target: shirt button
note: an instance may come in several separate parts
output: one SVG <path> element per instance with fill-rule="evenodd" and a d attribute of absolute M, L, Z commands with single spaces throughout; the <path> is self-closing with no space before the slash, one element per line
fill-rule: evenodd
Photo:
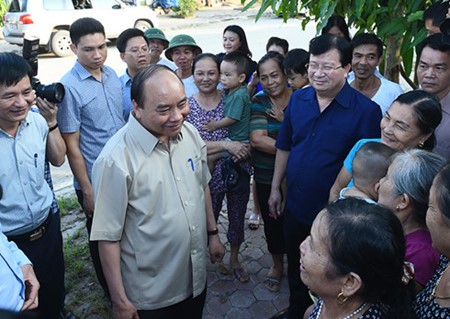
<path fill-rule="evenodd" d="M 18 163 L 21 165 L 23 165 L 23 161 L 22 160 Z"/>
<path fill-rule="evenodd" d="M 27 185 L 27 181 L 24 181 L 24 185 Z"/>
<path fill-rule="evenodd" d="M 179 177 L 176 178 L 177 181 L 181 181 L 181 178 Z"/>
<path fill-rule="evenodd" d="M 188 202 L 186 200 L 184 203 L 185 206 L 188 206 Z"/>
<path fill-rule="evenodd" d="M 198 253 L 197 252 L 195 249 L 191 252 L 194 254 Z"/>
<path fill-rule="evenodd" d="M 192 231 L 195 231 L 196 227 L 194 226 L 192 226 Z"/>
<path fill-rule="evenodd" d="M 316 133 L 312 133 L 312 136 L 315 137 L 316 135 Z"/>

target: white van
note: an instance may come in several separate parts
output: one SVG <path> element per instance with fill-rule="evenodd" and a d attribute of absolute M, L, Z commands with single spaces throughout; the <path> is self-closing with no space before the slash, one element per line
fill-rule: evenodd
<path fill-rule="evenodd" d="M 99 20 L 104 26 L 107 39 L 116 39 L 121 32 L 128 28 L 136 27 L 144 31 L 149 28 L 158 26 L 158 21 L 155 13 L 147 7 L 131 6 L 120 0 L 11 0 L 8 11 L 3 18 L 4 26 L 3 31 L 4 39 L 9 43 L 22 45 L 24 37 L 31 38 L 37 36 L 40 40 L 40 46 L 58 56 L 66 56 L 71 54 L 69 28 L 72 22 L 83 17 L 92 17 Z"/>

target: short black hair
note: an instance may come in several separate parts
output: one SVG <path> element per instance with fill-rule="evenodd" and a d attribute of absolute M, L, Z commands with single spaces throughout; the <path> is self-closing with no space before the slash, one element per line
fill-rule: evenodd
<path fill-rule="evenodd" d="M 377 182 L 386 175 L 390 162 L 390 157 L 396 152 L 391 148 L 383 143 L 375 142 L 367 142 L 357 151 L 352 163 L 353 171 L 353 178 L 356 184 L 361 184 L 365 185 Z"/>
<path fill-rule="evenodd" d="M 135 28 L 128 28 L 121 33 L 117 39 L 116 44 L 116 46 L 120 53 L 124 53 L 126 50 L 128 40 L 135 37 L 142 37 L 146 42 L 147 44 L 147 39 L 144 35 L 144 33 L 142 30 Z"/>
<path fill-rule="evenodd" d="M 270 47 L 274 45 L 282 48 L 284 52 L 286 55 L 289 49 L 289 44 L 287 40 L 277 37 L 270 37 L 266 45 L 266 52 L 268 52 Z"/>
<path fill-rule="evenodd" d="M 258 61 L 256 70 L 259 77 L 260 73 L 260 68 L 262 64 L 270 60 L 273 60 L 279 67 L 282 73 L 285 74 L 285 72 L 283 68 L 283 63 L 284 59 L 282 55 L 280 53 L 272 51 L 269 51 Z"/>
<path fill-rule="evenodd" d="M 89 17 L 86 17 L 75 20 L 77 21 L 73 22 L 69 29 L 71 41 L 76 47 L 79 42 L 81 37 L 90 34 L 100 33 L 105 37 L 105 33 L 104 26 L 99 21 L 93 18 Z"/>
<path fill-rule="evenodd" d="M 219 60 L 216 55 L 215 55 L 211 53 L 201 53 L 195 57 L 193 62 L 192 65 L 192 74 L 196 73 L 195 72 L 196 64 L 200 61 L 204 59 L 210 59 L 214 62 L 217 67 L 217 70 L 220 74 L 220 64 Z"/>
<path fill-rule="evenodd" d="M 383 51 L 383 44 L 382 42 L 375 34 L 371 33 L 362 33 L 355 36 L 350 43 L 351 50 L 353 55 L 353 50 L 357 47 L 363 45 L 375 45 L 377 48 L 377 52 L 378 58 L 382 57 Z"/>
<path fill-rule="evenodd" d="M 433 26 L 439 27 L 441 23 L 445 20 L 447 12 L 448 12 L 449 2 L 447 1 L 441 1 L 433 4 L 428 8 L 424 11 L 424 20 L 431 20 Z"/>
<path fill-rule="evenodd" d="M 236 66 L 238 74 L 244 74 L 247 76 L 248 72 L 249 74 L 250 64 L 250 59 L 246 53 L 242 51 L 236 51 L 228 53 L 224 56 L 223 61 L 224 62 L 228 62 L 233 64 Z"/>
<path fill-rule="evenodd" d="M 302 49 L 291 49 L 287 54 L 283 62 L 283 68 L 286 74 L 293 73 L 299 74 L 303 75 L 307 73 L 307 65 L 309 62 L 309 54 L 306 50 Z"/>
<path fill-rule="evenodd" d="M 14 53 L 9 52 L 0 53 L 0 84 L 8 87 L 16 85 L 19 82 L 25 77 L 28 76 L 30 80 L 30 84 L 33 75 L 31 67 L 25 59 L 21 56 Z"/>
<path fill-rule="evenodd" d="M 450 54 L 450 44 L 445 43 L 443 40 L 442 34 L 439 33 L 428 36 L 416 47 L 417 55 L 417 59 L 419 62 L 423 48 L 428 47 L 434 50 L 437 50 L 444 53 Z"/>
<path fill-rule="evenodd" d="M 344 68 L 351 63 L 351 51 L 349 42 L 342 38 L 331 34 L 323 34 L 319 36 L 314 38 L 310 42 L 309 49 L 310 55 L 320 55 L 325 53 L 333 49 L 337 50 L 340 56 L 340 62 Z"/>

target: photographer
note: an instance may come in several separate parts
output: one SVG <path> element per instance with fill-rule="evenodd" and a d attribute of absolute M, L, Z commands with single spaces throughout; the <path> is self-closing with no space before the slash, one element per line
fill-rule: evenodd
<path fill-rule="evenodd" d="M 13 53 L 0 53 L 0 154 L 2 161 L 0 168 L 0 182 L 3 192 L 0 202 L 0 222 L 4 233 L 10 241 L 14 241 L 30 260 L 40 284 L 38 309 L 41 318 L 60 318 L 64 300 L 64 264 L 59 214 L 54 214 L 51 207 L 54 197 L 49 185 L 44 182 L 44 171 L 46 158 L 53 165 L 60 166 L 64 161 L 65 147 L 55 119 L 57 110 L 55 105 L 41 98 L 37 98 L 31 84 L 32 78 L 31 68 L 25 59 Z M 29 111 L 31 106 L 36 103 L 46 120 L 40 115 Z"/>

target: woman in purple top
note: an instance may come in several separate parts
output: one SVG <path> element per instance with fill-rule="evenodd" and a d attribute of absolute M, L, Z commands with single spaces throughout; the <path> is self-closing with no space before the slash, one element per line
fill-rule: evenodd
<path fill-rule="evenodd" d="M 449 260 L 450 256 L 450 164 L 447 164 L 438 174 L 434 180 L 430 192 L 430 198 L 426 221 L 430 231 L 434 247 L 442 254 L 439 266 L 432 278 L 428 283 L 423 291 L 418 294 L 415 301 L 414 306 L 417 318 L 450 318 L 450 271 L 447 270 L 450 268 Z"/>
<path fill-rule="evenodd" d="M 415 269 L 416 290 L 420 292 L 434 273 L 439 263 L 439 254 L 432 246 L 431 237 L 426 225 L 425 221 L 428 204 L 429 191 L 431 187 L 433 179 L 445 162 L 443 158 L 438 155 L 427 151 L 416 149 L 409 149 L 394 155 L 386 176 L 381 179 L 378 194 L 378 203 L 386 206 L 392 210 L 400 220 L 404 230 L 406 245 L 406 251 L 405 260 L 412 263 Z"/>
<path fill-rule="evenodd" d="M 227 236 L 231 248 L 230 255 L 230 267 L 240 281 L 246 283 L 249 279 L 249 275 L 239 260 L 238 255 L 240 247 L 244 239 L 244 221 L 249 195 L 249 182 L 251 167 L 247 160 L 250 155 L 249 145 L 236 141 L 226 141 L 229 132 L 225 129 L 221 129 L 211 132 L 203 130 L 204 124 L 211 120 L 221 120 L 223 116 L 223 96 L 221 91 L 216 88 L 219 81 L 219 63 L 217 58 L 214 54 L 205 53 L 196 57 L 193 63 L 193 70 L 194 82 L 200 91 L 188 99 L 190 107 L 190 112 L 186 120 L 195 126 L 207 145 L 208 159 L 212 173 L 212 177 L 209 185 L 211 193 L 214 214 L 217 220 L 221 211 L 223 199 L 227 195 L 227 205 L 229 222 Z M 234 162 L 244 162 L 238 167 L 243 167 L 239 177 L 242 182 L 242 187 L 238 190 L 230 188 L 224 180 L 226 159 L 231 154 Z M 212 157 L 217 158 L 217 154 L 224 156 L 213 163 L 209 162 Z"/>

